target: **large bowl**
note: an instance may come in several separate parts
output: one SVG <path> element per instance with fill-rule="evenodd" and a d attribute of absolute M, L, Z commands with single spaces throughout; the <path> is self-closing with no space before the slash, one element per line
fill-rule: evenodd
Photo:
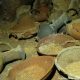
<path fill-rule="evenodd" d="M 80 46 L 74 46 L 72 47 L 71 47 L 64 49 L 60 52 L 59 53 L 56 59 L 55 60 L 55 64 L 57 68 L 59 71 L 60 72 L 61 72 L 66 75 L 64 76 L 71 80 L 80 80 L 80 76 L 77 76 L 75 75 L 71 72 L 67 72 L 67 70 L 64 68 L 66 67 L 72 63 L 80 61 Z M 69 71 L 73 68 L 69 69 L 68 67 L 68 71 Z M 80 70 L 80 68 L 78 69 Z M 76 68 L 75 67 L 75 69 L 76 69 Z M 80 72 L 80 71 L 79 71 L 79 72 Z"/>
<path fill-rule="evenodd" d="M 52 70 L 54 63 L 54 58 L 50 56 L 39 56 L 37 57 L 33 57 L 26 60 L 15 66 L 10 72 L 8 76 L 9 80 L 17 80 L 16 77 L 18 77 L 18 80 L 21 80 L 19 79 L 24 80 L 43 80 L 48 77 L 50 73 Z"/>
<path fill-rule="evenodd" d="M 39 41 L 37 49 L 38 49 L 38 53 L 41 55 L 50 55 L 55 56 L 59 53 L 58 52 L 67 47 L 73 46 L 80 45 L 80 42 L 71 37 L 71 36 L 63 34 L 53 34 L 44 38 Z M 49 52 L 48 50 L 49 48 Z"/>

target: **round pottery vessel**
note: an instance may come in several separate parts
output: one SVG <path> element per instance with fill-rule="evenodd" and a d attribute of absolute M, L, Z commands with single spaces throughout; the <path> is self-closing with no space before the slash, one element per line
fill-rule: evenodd
<path fill-rule="evenodd" d="M 50 56 L 36 56 L 38 57 L 33 57 L 26 60 L 15 66 L 13 67 L 15 68 L 11 69 L 9 74 L 8 77 L 9 80 L 17 80 L 17 77 L 18 79 L 19 80 L 21 79 L 22 80 L 42 80 L 43 78 L 43 80 L 47 78 L 49 75 L 51 71 L 54 64 L 54 58 Z M 18 76 L 19 75 L 23 77 L 19 78 L 18 77 Z M 29 70 L 29 74 L 28 72 Z M 25 75 L 27 76 L 24 76 Z"/>
<path fill-rule="evenodd" d="M 80 46 L 74 46 L 72 47 L 71 47 L 64 49 L 61 51 L 59 53 L 56 59 L 55 60 L 55 64 L 57 68 L 59 71 L 60 72 L 61 72 L 66 75 L 67 79 L 74 80 L 80 80 L 80 76 L 76 75 L 73 74 L 75 73 L 69 72 L 67 72 L 66 67 L 69 65 L 76 62 L 80 61 Z M 74 70 L 72 68 L 68 68 L 69 71 L 71 71 L 71 69 Z M 80 72 L 79 70 L 80 70 L 80 67 L 79 69 L 78 71 Z M 75 69 L 78 67 L 74 68 Z M 74 65 L 73 67 L 75 67 Z M 69 67 L 70 67 L 71 66 L 69 66 Z"/>
<path fill-rule="evenodd" d="M 70 36 L 69 35 L 61 34 L 53 34 L 44 38 L 39 41 L 37 49 L 38 49 L 38 53 L 42 55 L 53 55 L 53 56 L 58 54 L 58 52 L 62 50 L 64 48 L 72 46 L 76 46 L 80 45 L 80 42 L 77 40 L 76 40 Z M 52 51 L 46 51 L 48 50 L 48 49 Z M 54 50 L 52 50 L 52 49 L 53 49 Z"/>

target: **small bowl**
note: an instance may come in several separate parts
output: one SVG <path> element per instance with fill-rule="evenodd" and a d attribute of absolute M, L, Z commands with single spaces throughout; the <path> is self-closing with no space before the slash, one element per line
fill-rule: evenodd
<path fill-rule="evenodd" d="M 56 56 L 60 50 L 61 51 L 63 48 L 70 47 L 70 46 L 74 46 L 74 45 L 80 45 L 80 42 L 74 39 L 75 39 L 68 35 L 65 35 L 65 34 L 52 34 L 52 35 L 46 37 L 40 40 L 38 44 L 38 47 L 37 47 L 38 53 L 39 55 L 52 55 L 52 56 Z M 52 45 L 52 47 L 50 47 Z M 49 49 L 49 51 L 47 51 Z M 51 51 L 51 50 L 53 50 Z M 52 48 L 52 49 L 51 48 Z M 51 49 L 51 50 L 50 49 Z"/>
<path fill-rule="evenodd" d="M 54 63 L 54 58 L 50 56 L 36 56 L 38 57 L 33 57 L 26 60 L 25 60 L 19 64 L 14 67 L 10 72 L 8 76 L 8 79 L 11 80 L 17 80 L 16 78 L 18 78 L 18 80 L 20 80 L 20 79 L 23 80 L 25 79 L 23 78 L 27 78 L 25 80 L 42 80 L 43 78 L 43 80 L 47 78 L 45 77 L 48 77 L 53 67 Z M 25 75 L 27 76 L 24 76 Z"/>
<path fill-rule="evenodd" d="M 66 77 L 70 80 L 80 80 L 80 76 L 77 76 L 72 73 L 73 72 L 67 72 L 67 70 L 65 68 L 69 65 L 75 62 L 76 62 L 80 61 L 80 46 L 75 46 L 71 47 L 64 49 L 61 51 L 59 53 L 56 59 L 55 60 L 55 64 L 59 72 L 61 72 L 66 75 L 64 76 Z M 72 70 L 68 68 L 70 70 L 68 71 Z M 76 69 L 76 68 L 75 67 L 75 69 Z M 80 72 L 80 71 L 79 70 L 79 72 Z"/>
<path fill-rule="evenodd" d="M 76 19 L 78 20 L 75 20 L 66 26 L 67 33 L 73 37 L 78 40 L 80 40 L 80 19 Z"/>

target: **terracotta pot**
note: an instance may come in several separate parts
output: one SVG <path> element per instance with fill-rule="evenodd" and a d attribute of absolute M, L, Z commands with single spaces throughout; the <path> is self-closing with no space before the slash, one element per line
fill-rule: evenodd
<path fill-rule="evenodd" d="M 58 52 L 62 50 L 64 48 L 76 45 L 80 45 L 80 42 L 71 37 L 71 36 L 63 34 L 55 34 L 45 37 L 39 41 L 37 49 L 38 49 L 38 53 L 40 54 L 47 55 L 53 55 L 53 56 L 58 54 Z M 47 51 L 49 48 L 49 50 L 52 49 L 52 53 L 51 51 L 49 52 L 44 52 Z M 52 44 L 52 48 L 51 46 Z"/>
<path fill-rule="evenodd" d="M 34 17 L 36 21 L 46 21 L 48 19 L 49 11 L 48 6 L 47 6 L 43 4 L 44 5 L 40 5 L 39 8 L 38 8 L 36 13 Z"/>
<path fill-rule="evenodd" d="M 50 56 L 39 56 L 37 57 L 33 57 L 26 60 L 15 66 L 14 67 L 10 72 L 8 76 L 8 79 L 11 80 L 16 80 L 19 74 L 21 75 L 18 77 L 22 76 L 24 77 L 19 78 L 19 80 L 21 79 L 22 80 L 26 79 L 27 80 L 33 80 L 31 79 L 35 80 L 39 80 L 44 79 L 42 80 L 46 79 L 46 78 L 49 74 L 50 73 L 52 68 L 54 64 L 54 58 Z M 24 76 L 25 74 L 27 76 Z"/>
<path fill-rule="evenodd" d="M 22 16 L 19 20 L 16 25 L 11 28 L 10 27 L 10 32 L 11 36 L 15 37 L 15 35 L 17 39 L 22 38 L 26 38 L 30 37 L 37 32 L 39 24 L 40 23 L 35 22 L 33 18 L 29 15 L 24 15 L 26 16 Z"/>

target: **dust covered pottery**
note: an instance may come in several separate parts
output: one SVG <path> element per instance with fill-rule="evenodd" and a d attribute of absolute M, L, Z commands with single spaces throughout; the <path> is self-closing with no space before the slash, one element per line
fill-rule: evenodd
<path fill-rule="evenodd" d="M 22 38 L 26 38 L 30 37 L 37 32 L 39 24 L 40 23 L 35 22 L 33 18 L 29 15 L 28 15 L 21 17 L 17 23 L 16 25 L 11 28 L 10 27 L 10 32 L 9 36 L 12 37 L 14 37 L 18 39 Z"/>
<path fill-rule="evenodd" d="M 44 79 L 42 80 L 46 79 L 46 78 L 49 74 L 50 73 L 52 68 L 54 64 L 54 58 L 50 56 L 39 56 L 37 57 L 33 57 L 26 60 L 15 66 L 13 67 L 15 68 L 11 69 L 9 74 L 8 77 L 9 80 L 39 80 Z"/>
<path fill-rule="evenodd" d="M 56 59 L 55 60 L 55 64 L 58 70 L 66 75 L 67 79 L 75 80 L 79 80 L 80 78 L 80 46 L 74 46 L 72 47 L 71 47 L 64 49 L 60 52 L 59 53 Z"/>
<path fill-rule="evenodd" d="M 80 40 L 80 19 L 76 19 L 78 20 L 75 20 L 71 23 L 66 26 L 67 32 L 67 33 L 76 39 Z"/>
<path fill-rule="evenodd" d="M 80 42 L 71 37 L 71 36 L 63 34 L 55 34 L 48 36 L 44 38 L 39 41 L 38 45 L 37 49 L 38 47 L 38 52 L 39 54 L 48 55 L 57 55 L 59 51 L 60 51 L 64 48 L 76 45 L 80 45 Z"/>

